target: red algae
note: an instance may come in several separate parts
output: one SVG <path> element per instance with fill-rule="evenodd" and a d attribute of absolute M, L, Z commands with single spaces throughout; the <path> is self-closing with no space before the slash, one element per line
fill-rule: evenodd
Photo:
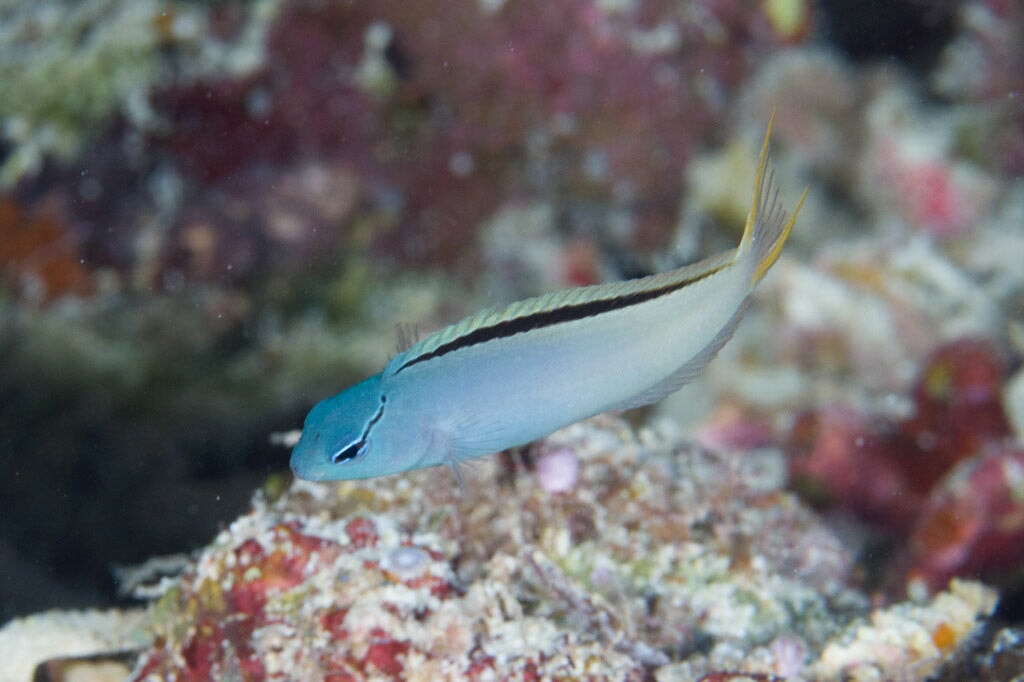
<path fill-rule="evenodd" d="M 992 579 L 1003 577 L 1024 562 L 1024 465 L 1024 447 L 1007 445 L 965 462 L 949 473 L 931 493 L 910 536 L 908 549 L 901 558 L 908 565 L 909 578 L 923 581 L 930 590 L 940 589 L 954 576 L 982 575 Z"/>
<path fill-rule="evenodd" d="M 169 281 L 239 283 L 277 262 L 290 272 L 305 270 L 312 254 L 373 251 L 406 263 L 461 263 L 473 267 L 472 237 L 483 219 L 507 200 L 550 191 L 548 180 L 531 180 L 528 174 L 565 179 L 555 198 L 570 208 L 615 194 L 614 202 L 637 216 L 637 232 L 649 246 L 668 232 L 677 208 L 678 184 L 696 114 L 709 118 L 683 90 L 685 78 L 658 85 L 657 68 L 697 70 L 669 49 L 655 55 L 635 48 L 627 39 L 639 18 L 580 2 L 556 9 L 530 2 L 507 3 L 498 15 L 471 4 L 412 11 L 405 3 L 359 4 L 286 2 L 267 29 L 264 60 L 246 72 L 166 79 L 154 85 L 149 101 L 160 124 L 140 131 L 119 121 L 80 159 L 96 188 L 118 188 L 119 202 L 87 197 L 85 211 L 77 204 L 75 168 L 58 178 L 64 201 L 89 233 L 83 237 L 97 252 L 117 254 L 116 267 L 134 271 L 148 287 Z M 332 217 L 312 185 L 290 196 L 281 188 L 308 166 L 343 174 L 349 211 Z M 751 40 L 771 41 L 771 35 L 748 34 L 738 25 L 730 41 L 717 40 L 713 48 L 733 54 L 716 68 L 699 59 L 701 77 L 715 79 L 746 64 L 743 51 Z M 212 13 L 209 26 L 219 39 L 231 40 L 252 17 L 238 5 Z M 139 236 L 154 212 L 171 235 L 143 253 Z M 176 184 L 184 194 L 155 207 L 149 181 Z M 142 154 L 127 160 L 122 151 L 139 132 L 146 139 Z M 282 227 L 273 218 L 288 212 L 290 241 L 275 239 Z M 577 15 L 582 19 L 571 47 L 561 34 Z M 390 86 L 367 82 L 366 71 L 371 62 Z M 158 17 L 157 31 L 166 33 L 174 16 Z M 637 96 L 641 90 L 660 104 L 648 107 Z M 92 225 L 115 225 L 114 231 L 92 231 Z M 457 35 L 438 27 L 460 27 Z M 623 125 L 637 134 L 621 135 Z"/>
<path fill-rule="evenodd" d="M 193 621 L 184 631 L 180 666 L 172 663 L 158 643 L 176 635 L 170 632 L 157 638 L 157 645 L 147 659 L 139 665 L 136 680 L 158 674 L 172 680 L 206 680 L 219 678 L 225 670 L 235 668 L 243 680 L 262 680 L 266 674 L 264 662 L 256 654 L 251 640 L 259 629 L 271 626 L 280 619 L 266 612 L 268 601 L 300 585 L 308 577 L 312 564 L 331 561 L 341 551 L 335 542 L 301 533 L 301 524 L 286 521 L 269 528 L 264 538 L 250 537 L 219 559 L 219 575 L 205 577 L 195 574 L 188 576 L 183 591 L 172 592 L 166 599 L 179 600 L 178 607 L 188 610 Z M 325 628 L 335 622 L 330 618 L 325 618 Z"/>
<path fill-rule="evenodd" d="M 393 1 L 365 4 L 286 2 L 268 32 L 266 61 L 258 71 L 239 77 L 165 86 L 154 96 L 154 108 L 169 124 L 151 136 L 151 148 L 168 155 L 187 184 L 203 183 L 213 195 L 237 177 L 259 171 L 269 179 L 264 191 L 275 194 L 273 178 L 310 161 L 349 168 L 359 197 L 358 218 L 373 228 L 373 249 L 406 263 L 474 263 L 465 253 L 478 226 L 506 200 L 540 195 L 557 204 L 574 230 L 613 234 L 602 217 L 610 212 L 589 210 L 594 202 L 625 212 L 631 226 L 627 246 L 649 249 L 664 242 L 677 218 L 679 183 L 695 136 L 715 124 L 719 103 L 700 88 L 726 92 L 737 86 L 750 68 L 751 48 L 795 40 L 793 29 L 777 29 L 764 10 L 748 11 L 728 3 L 706 3 L 706 20 L 657 4 L 611 11 L 590 0 L 553 4 L 531 0 L 514 0 L 491 12 L 476 4 L 456 3 L 420 8 Z M 216 212 L 198 220 L 226 241 L 237 227 Z M 351 219 L 331 230 L 344 235 L 354 228 Z M 263 217 L 256 212 L 250 218 L 259 233 Z M 706 22 L 713 21 L 722 31 L 709 32 Z"/>
<path fill-rule="evenodd" d="M 990 341 L 963 339 L 939 347 L 925 361 L 911 394 L 915 413 L 902 421 L 867 417 L 850 408 L 827 408 L 799 416 L 788 438 L 797 487 L 820 502 L 845 509 L 892 535 L 910 537 L 910 551 L 894 561 L 893 582 L 902 583 L 895 574 L 909 569 L 908 577 L 922 577 L 931 589 L 938 589 L 955 576 L 986 575 L 1024 557 L 1022 537 L 1014 520 L 1024 509 L 1020 500 L 1013 497 L 1020 484 L 1014 480 L 1019 450 L 1009 444 L 1012 434 L 1001 401 L 1001 391 L 1010 371 L 1004 355 Z"/>
<path fill-rule="evenodd" d="M 409 642 L 385 638 L 371 643 L 360 665 L 367 674 L 377 670 L 393 679 L 400 679 L 405 667 L 401 659 L 407 654 L 410 646 Z"/>
<path fill-rule="evenodd" d="M 410 474 L 411 487 L 375 480 L 325 487 L 301 482 L 271 507 L 258 500 L 255 510 L 227 528 L 153 609 L 154 646 L 144 656 L 133 679 L 215 679 L 235 670 L 241 679 L 305 678 L 312 679 L 643 679 L 645 670 L 671 662 L 665 651 L 685 655 L 696 652 L 698 634 L 740 647 L 745 640 L 767 643 L 791 628 L 801 652 L 839 624 L 822 620 L 822 611 L 842 593 L 849 559 L 800 508 L 779 504 L 780 491 L 766 488 L 755 472 L 732 468 L 711 454 L 621 440 L 629 431 L 612 419 L 602 428 L 582 423 L 548 445 L 552 451 L 570 450 L 582 460 L 578 485 L 559 493 L 547 492 L 534 471 L 520 471 L 514 486 L 498 466 L 479 479 L 475 470 L 463 491 L 439 482 L 451 472 L 438 469 Z M 678 465 L 702 483 L 681 486 L 672 471 Z M 675 542 L 661 540 L 662 531 L 675 524 Z M 577 531 L 585 516 L 590 530 Z M 799 619 L 790 609 L 808 609 Z M 643 643 L 625 633 L 643 633 Z"/>
<path fill-rule="evenodd" d="M 1012 435 L 1002 404 L 1001 389 L 1009 377 L 1009 367 L 1002 353 L 988 340 L 963 339 L 940 347 L 925 360 L 923 371 L 912 394 L 916 407 L 916 414 L 901 424 L 900 431 L 917 447 L 918 453 L 908 452 L 902 459 L 906 464 L 914 490 L 927 491 L 953 466 L 960 461 L 983 453 L 988 445 L 997 444 Z"/>
<path fill-rule="evenodd" d="M 788 437 L 788 448 L 793 457 L 791 465 L 795 488 L 814 502 L 847 510 L 867 521 L 898 531 L 908 529 L 922 501 L 920 494 L 915 494 L 899 458 L 903 451 L 899 434 L 883 420 L 871 420 L 851 408 L 831 407 L 799 415 Z"/>
<path fill-rule="evenodd" d="M 345 527 L 345 531 L 353 547 L 360 549 L 367 547 L 376 547 L 379 541 L 379 536 L 374 522 L 370 519 L 362 517 L 358 517 L 348 522 Z"/>
<path fill-rule="evenodd" d="M 83 264 L 68 225 L 57 217 L 56 213 L 42 206 L 30 211 L 10 197 L 0 196 L 0 275 L 3 285 L 11 291 L 15 298 L 31 304 L 45 304 L 67 295 L 89 295 L 94 289 L 91 274 Z"/>

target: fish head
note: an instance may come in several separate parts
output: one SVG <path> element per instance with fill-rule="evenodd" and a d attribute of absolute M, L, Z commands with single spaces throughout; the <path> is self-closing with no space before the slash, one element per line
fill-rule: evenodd
<path fill-rule="evenodd" d="M 395 468 L 394 460 L 397 453 L 386 444 L 390 421 L 387 417 L 387 398 L 381 385 L 381 375 L 376 375 L 318 403 L 307 415 L 300 439 L 292 451 L 291 467 L 296 476 L 303 479 L 317 481 L 359 479 L 384 475 L 409 468 Z"/>

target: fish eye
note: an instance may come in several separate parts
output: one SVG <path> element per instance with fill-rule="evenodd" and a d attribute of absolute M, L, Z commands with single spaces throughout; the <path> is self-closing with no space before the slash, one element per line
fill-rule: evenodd
<path fill-rule="evenodd" d="M 380 405 L 376 413 L 367 425 L 361 437 L 335 452 L 332 456 L 332 460 L 334 464 L 340 464 L 348 462 L 358 458 L 365 454 L 368 447 L 367 441 L 371 429 L 383 416 L 384 405 L 386 402 L 386 396 L 380 395 Z"/>
<path fill-rule="evenodd" d="M 332 455 L 332 460 L 334 464 L 341 464 L 355 459 L 363 455 L 368 447 L 364 439 L 360 439 L 339 450 Z"/>

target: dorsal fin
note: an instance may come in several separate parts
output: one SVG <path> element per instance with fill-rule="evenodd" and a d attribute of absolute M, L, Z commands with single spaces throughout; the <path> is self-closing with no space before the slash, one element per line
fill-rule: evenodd
<path fill-rule="evenodd" d="M 398 353 L 402 353 L 408 350 L 419 341 L 419 333 L 414 324 L 400 322 L 396 324 L 397 349 Z"/>
<path fill-rule="evenodd" d="M 485 309 L 427 337 L 390 361 L 385 371 L 385 375 L 391 375 L 406 367 L 468 346 L 554 324 L 580 319 L 653 299 L 698 281 L 733 264 L 737 252 L 733 249 L 700 262 L 670 271 L 632 280 L 564 290 L 513 303 L 504 308 Z"/>
<path fill-rule="evenodd" d="M 792 215 L 788 216 L 779 204 L 772 171 L 769 167 L 769 142 L 775 115 L 773 111 L 762 146 L 754 187 L 754 197 L 739 247 L 692 265 L 638 279 L 559 291 L 513 303 L 506 307 L 485 309 L 429 336 L 393 358 L 383 372 L 389 377 L 405 368 L 464 348 L 555 324 L 577 320 L 644 302 L 675 291 L 734 264 L 738 260 L 753 257 L 751 288 L 761 279 L 778 257 L 807 194 L 807 189 Z"/>

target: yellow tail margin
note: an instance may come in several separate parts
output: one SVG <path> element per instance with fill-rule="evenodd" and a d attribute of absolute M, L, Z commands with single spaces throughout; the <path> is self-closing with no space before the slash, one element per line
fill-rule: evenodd
<path fill-rule="evenodd" d="M 758 167 L 755 177 L 753 201 L 745 226 L 739 252 L 742 256 L 752 249 L 755 264 L 751 280 L 751 287 L 760 281 L 778 258 L 807 196 L 809 188 L 805 189 L 792 215 L 787 218 L 787 214 L 778 201 L 778 192 L 774 182 L 774 172 L 769 166 L 769 143 L 776 113 L 773 108 L 761 150 Z"/>

